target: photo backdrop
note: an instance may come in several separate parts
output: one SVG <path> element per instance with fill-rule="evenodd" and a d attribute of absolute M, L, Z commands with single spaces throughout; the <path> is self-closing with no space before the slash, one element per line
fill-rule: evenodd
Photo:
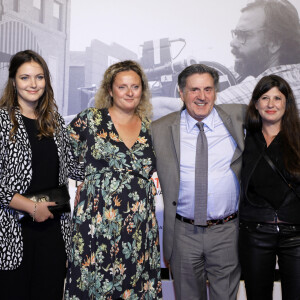
<path fill-rule="evenodd" d="M 55 95 L 59 108 L 67 123 L 80 111 L 94 105 L 94 95 L 100 84 L 104 72 L 108 66 L 120 60 L 131 59 L 138 61 L 143 67 L 147 75 L 151 88 L 154 120 L 166 114 L 180 109 L 182 105 L 177 92 L 177 77 L 180 71 L 192 63 L 205 63 L 217 69 L 220 74 L 220 84 L 217 103 L 248 103 L 253 89 L 259 78 L 251 73 L 251 68 L 243 70 L 243 77 L 235 67 L 238 51 L 231 52 L 233 39 L 231 31 L 237 28 L 242 14 L 241 9 L 252 1 L 240 0 L 229 0 L 225 1 L 215 0 L 154 0 L 150 1 L 130 0 L 84 0 L 0 0 L 0 93 L 5 85 L 8 74 L 8 66 L 10 58 L 17 51 L 31 49 L 40 53 L 46 60 L 50 68 Z M 285 49 L 285 56 L 290 58 L 290 62 L 280 69 L 280 62 L 273 70 L 283 72 L 292 86 L 300 110 L 300 59 Z M 171 277 L 162 257 L 161 261 L 164 281 L 164 299 L 174 299 Z M 267 37 L 254 37 L 262 34 L 259 29 L 248 32 L 246 48 L 264 48 L 261 44 Z M 163 225 L 163 202 L 158 178 L 153 176 L 157 189 L 157 216 L 159 223 L 161 238 Z M 300 0 L 291 0 L 286 2 L 294 5 L 296 12 L 300 12 Z M 271 52 L 260 52 L 264 59 L 262 63 L 270 58 Z M 238 299 L 244 299 L 244 289 L 240 290 Z M 275 297 L 280 297 L 276 284 L 275 285 Z M 299 22 L 293 26 L 299 29 Z M 280 19 L 277 26 L 281 26 Z M 258 62 L 254 60 L 252 66 Z M 250 22 L 248 26 L 255 24 Z M 299 38 L 295 34 L 295 40 Z"/>

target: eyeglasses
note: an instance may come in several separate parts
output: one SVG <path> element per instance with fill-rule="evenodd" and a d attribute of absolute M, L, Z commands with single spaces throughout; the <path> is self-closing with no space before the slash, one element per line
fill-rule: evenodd
<path fill-rule="evenodd" d="M 261 31 L 263 31 L 266 29 L 262 28 L 263 29 L 253 30 L 242 30 L 234 29 L 236 30 L 231 30 L 232 38 L 238 40 L 240 44 L 244 45 L 247 41 L 248 38 Z"/>

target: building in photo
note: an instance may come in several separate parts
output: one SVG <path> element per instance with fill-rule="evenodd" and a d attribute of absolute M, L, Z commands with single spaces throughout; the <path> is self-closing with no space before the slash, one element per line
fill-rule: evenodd
<path fill-rule="evenodd" d="M 22 50 L 31 49 L 41 54 L 48 64 L 52 78 L 52 85 L 54 90 L 55 96 L 60 112 L 64 113 L 67 109 L 68 81 L 68 66 L 69 60 L 68 55 L 69 51 L 70 11 L 70 0 L 0 0 L 0 90 L 1 92 L 8 76 L 8 68 L 10 57 L 15 53 Z"/>

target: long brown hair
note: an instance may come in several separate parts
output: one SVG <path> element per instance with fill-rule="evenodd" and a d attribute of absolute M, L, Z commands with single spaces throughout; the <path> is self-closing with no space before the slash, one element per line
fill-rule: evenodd
<path fill-rule="evenodd" d="M 264 76 L 257 84 L 253 92 L 246 115 L 246 129 L 252 132 L 257 132 L 262 130 L 262 120 L 260 115 L 255 106 L 260 97 L 274 87 L 277 87 L 280 92 L 286 97 L 286 106 L 284 114 L 281 121 L 281 131 L 283 139 L 283 147 L 284 163 L 288 172 L 293 175 L 300 178 L 300 123 L 299 114 L 293 92 L 289 84 L 282 77 L 275 75 L 270 75 L 268 76 Z"/>
<path fill-rule="evenodd" d="M 54 132 L 58 128 L 57 123 L 57 106 L 54 99 L 54 95 L 51 83 L 50 73 L 47 65 L 44 59 L 37 53 L 31 50 L 25 50 L 17 53 L 11 58 L 9 68 L 9 77 L 2 96 L 0 100 L 0 108 L 5 108 L 8 112 L 13 126 L 10 132 L 10 139 L 13 139 L 19 125 L 16 118 L 16 109 L 19 109 L 17 94 L 17 92 L 14 85 L 16 74 L 20 66 L 25 63 L 33 61 L 39 64 L 43 70 L 45 81 L 45 90 L 38 102 L 35 112 L 37 119 L 37 124 L 39 133 L 37 137 L 53 137 Z"/>

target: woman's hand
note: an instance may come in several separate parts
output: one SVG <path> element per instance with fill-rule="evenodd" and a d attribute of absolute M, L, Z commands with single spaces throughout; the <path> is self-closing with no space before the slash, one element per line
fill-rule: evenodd
<path fill-rule="evenodd" d="M 56 203 L 54 202 L 41 202 L 37 203 L 33 203 L 34 205 L 31 215 L 32 216 L 34 221 L 39 222 L 43 222 L 48 219 L 52 219 L 54 218 L 53 214 L 49 211 L 48 207 L 51 206 L 56 206 Z"/>
<path fill-rule="evenodd" d="M 49 211 L 48 206 L 54 206 L 57 204 L 54 202 L 42 202 L 36 203 L 22 195 L 18 194 L 15 194 L 12 199 L 9 206 L 17 210 L 23 211 L 28 213 L 36 222 L 42 222 L 50 218 L 52 219 L 54 218 L 53 214 Z"/>

